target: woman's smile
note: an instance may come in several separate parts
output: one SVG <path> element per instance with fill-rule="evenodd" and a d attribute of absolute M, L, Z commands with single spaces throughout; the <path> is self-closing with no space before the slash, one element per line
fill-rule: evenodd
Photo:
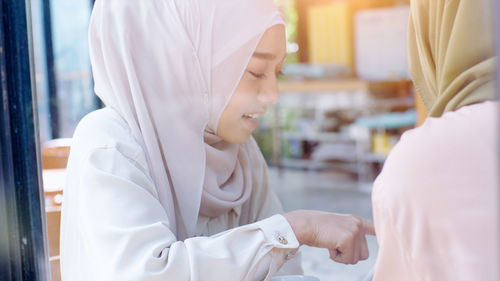
<path fill-rule="evenodd" d="M 243 114 L 242 117 L 243 122 L 248 129 L 252 131 L 258 128 L 258 117 L 266 112 L 260 112 L 262 113 L 257 113 Z"/>

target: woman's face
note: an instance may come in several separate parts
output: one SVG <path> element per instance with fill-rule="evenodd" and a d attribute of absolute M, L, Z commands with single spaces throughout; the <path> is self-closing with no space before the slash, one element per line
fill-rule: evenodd
<path fill-rule="evenodd" d="M 258 127 L 258 117 L 265 113 L 269 104 L 275 104 L 279 99 L 279 94 L 277 82 L 277 77 L 281 71 L 286 54 L 286 44 L 285 29 L 283 25 L 275 25 L 267 30 L 264 34 L 248 64 L 243 76 L 238 85 L 235 92 L 221 117 L 217 130 L 217 135 L 226 141 L 237 144 L 245 142 L 250 136 L 253 130 Z"/>

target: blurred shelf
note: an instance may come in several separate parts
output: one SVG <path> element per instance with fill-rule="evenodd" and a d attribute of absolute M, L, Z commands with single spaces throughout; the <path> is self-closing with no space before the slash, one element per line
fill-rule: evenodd
<path fill-rule="evenodd" d="M 348 109 L 355 110 L 363 110 L 370 109 L 385 110 L 389 110 L 395 108 L 415 108 L 416 103 L 414 97 L 410 97 L 390 98 L 385 98 L 371 99 L 364 103 L 353 105 L 345 106 L 338 108 L 334 108 L 337 110 L 344 110 Z M 285 102 L 283 98 L 273 107 L 280 109 L 289 109 L 308 110 L 312 111 L 318 109 L 318 103 L 306 103 L 299 101 L 289 101 Z"/>
<path fill-rule="evenodd" d="M 386 108 L 403 107 L 407 107 L 411 108 L 415 107 L 415 101 L 414 97 L 402 97 L 400 98 L 391 98 L 379 99 L 368 104 L 367 107 L 372 108 Z"/>
<path fill-rule="evenodd" d="M 300 118 L 294 116 L 306 112 L 305 118 L 317 121 L 326 117 L 325 113 L 335 113 L 335 111 L 356 110 L 355 114 L 366 117 L 389 112 L 405 112 L 415 106 L 415 100 L 413 96 L 414 89 L 411 81 L 404 80 L 392 81 L 370 81 L 351 78 L 352 79 L 323 80 L 280 81 L 278 87 L 284 98 L 274 108 L 273 123 L 273 133 L 276 140 L 273 144 L 273 163 L 279 167 L 306 170 L 336 170 L 357 173 L 361 182 L 371 182 L 375 176 L 374 170 L 384 163 L 387 156 L 374 154 L 368 149 L 364 135 L 356 138 L 344 132 L 340 133 L 326 132 L 315 132 L 318 127 L 303 128 L 302 132 L 282 130 L 279 126 L 281 118 Z M 282 140 L 312 141 L 321 144 L 314 148 L 317 153 L 323 145 L 333 145 L 338 146 L 321 152 L 324 157 L 312 154 L 310 159 L 287 158 L 288 153 L 283 153 L 283 147 Z M 339 150 L 340 154 L 332 153 Z M 292 109 L 291 113 L 285 110 Z"/>
<path fill-rule="evenodd" d="M 281 139 L 293 139 L 310 141 L 327 142 L 355 142 L 356 140 L 351 137 L 339 133 L 335 133 L 321 132 L 310 134 L 305 134 L 300 132 L 290 131 L 281 131 Z"/>
<path fill-rule="evenodd" d="M 345 91 L 368 90 L 368 84 L 366 81 L 355 79 L 345 79 L 343 80 L 316 80 L 294 81 L 279 81 L 279 90 L 282 92 L 310 92 L 333 91 Z"/>
<path fill-rule="evenodd" d="M 370 153 L 366 153 L 361 156 L 361 160 L 364 162 L 371 163 L 384 163 L 387 158 L 387 156 L 386 155 L 382 155 Z"/>
<path fill-rule="evenodd" d="M 386 96 L 389 94 L 395 94 L 402 95 L 408 91 L 412 85 L 412 82 L 407 80 L 387 81 L 367 81 L 367 80 L 348 78 L 350 79 L 320 80 L 287 81 L 279 81 L 278 86 L 281 93 L 312 93 L 325 92 L 348 91 L 366 91 L 372 94 Z"/>
<path fill-rule="evenodd" d="M 327 162 L 317 161 L 306 159 L 286 158 L 282 158 L 279 164 L 282 168 L 298 169 L 305 170 L 326 170 L 336 168 L 344 170 L 349 172 L 356 173 L 358 172 L 358 167 L 356 163 L 342 162 Z"/>

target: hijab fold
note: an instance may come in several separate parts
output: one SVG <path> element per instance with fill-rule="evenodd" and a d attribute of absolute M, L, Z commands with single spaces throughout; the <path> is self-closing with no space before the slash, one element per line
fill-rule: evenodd
<path fill-rule="evenodd" d="M 496 82 L 495 77 L 497 60 L 496 56 L 493 20 L 493 0 L 449 0 L 445 1 L 425 0 L 411 0 L 412 5 L 409 24 L 409 66 L 411 75 L 418 93 L 422 99 L 431 117 L 439 117 L 446 112 L 456 110 L 461 107 L 482 101 L 496 99 Z"/>
<path fill-rule="evenodd" d="M 107 107 L 113 108 L 126 120 L 135 138 L 144 149 L 159 200 L 169 219 L 168 226 L 179 240 L 193 236 L 199 214 L 215 217 L 245 203 L 251 194 L 252 180 L 248 153 L 260 153 L 255 146 L 230 144 L 215 136 L 220 117 L 233 94 L 256 47 L 265 30 L 276 24 L 284 24 L 282 17 L 272 0 L 223 0 L 213 1 L 191 0 L 97 0 L 94 6 L 89 29 L 90 56 L 95 83 L 95 91 Z"/>

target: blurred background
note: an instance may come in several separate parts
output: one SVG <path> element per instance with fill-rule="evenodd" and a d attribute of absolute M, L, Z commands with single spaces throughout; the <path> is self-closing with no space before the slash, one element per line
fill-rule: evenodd
<path fill-rule="evenodd" d="M 276 0 L 287 20 L 288 55 L 279 84 L 282 99 L 263 116 L 254 135 L 269 165 L 271 185 L 280 198 L 286 211 L 305 208 L 355 214 L 365 218 L 372 219 L 370 194 L 373 181 L 381 170 L 386 157 L 401 135 L 424 120 L 426 112 L 416 95 L 408 73 L 406 50 L 407 25 L 409 14 L 409 0 Z M 89 112 L 103 106 L 94 93 L 88 50 L 87 31 L 93 0 L 31 0 L 32 28 L 36 70 L 36 82 L 45 192 L 51 256 L 58 257 L 58 223 L 62 198 L 64 168 L 73 132 L 79 120 Z M 373 267 L 377 252 L 376 238 L 369 238 L 370 258 L 356 265 L 341 265 L 329 260 L 327 251 L 303 246 L 303 262 L 305 273 L 319 277 L 322 281 L 343 280 L 363 280 Z"/>

